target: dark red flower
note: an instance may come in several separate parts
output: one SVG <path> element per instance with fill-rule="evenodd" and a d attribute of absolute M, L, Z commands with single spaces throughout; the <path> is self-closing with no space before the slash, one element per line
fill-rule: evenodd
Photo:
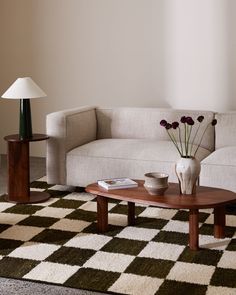
<path fill-rule="evenodd" d="M 165 127 L 167 130 L 172 128 L 172 124 L 168 123 L 167 123 Z"/>
<path fill-rule="evenodd" d="M 182 124 L 183 123 L 186 123 L 186 117 L 184 116 L 182 116 L 180 120 Z"/>
<path fill-rule="evenodd" d="M 161 120 L 160 123 L 161 126 L 166 127 L 167 123 L 167 121 L 165 120 Z"/>
<path fill-rule="evenodd" d="M 181 157 L 189 158 L 191 157 L 195 157 L 196 154 L 201 145 L 203 137 L 207 129 L 210 125 L 214 126 L 218 123 L 216 119 L 214 119 L 204 127 L 204 130 L 198 143 L 196 143 L 197 147 L 193 150 L 192 147 L 194 141 L 197 137 L 196 136 L 201 126 L 199 123 L 194 133 L 193 140 L 191 141 L 190 139 L 192 135 L 193 128 L 192 127 L 195 123 L 195 122 L 191 116 L 182 116 L 180 120 L 179 121 L 184 124 L 184 130 L 185 134 L 183 139 L 181 136 L 180 123 L 176 121 L 169 123 L 165 120 L 164 119 L 160 121 L 160 125 L 164 127 L 166 127 L 165 128 L 170 139 L 174 144 L 178 151 Z M 204 120 L 204 116 L 200 115 L 195 119 L 200 123 Z M 174 132 L 169 131 L 169 129 L 177 129 L 178 127 L 177 133 L 173 131 Z M 179 136 L 179 140 L 178 142 L 176 136 Z"/>
<path fill-rule="evenodd" d="M 213 119 L 211 123 L 213 127 L 214 126 L 217 124 L 217 120 L 215 119 Z"/>
<path fill-rule="evenodd" d="M 172 127 L 173 129 L 177 129 L 179 127 L 179 123 L 175 121 L 175 122 L 172 123 Z"/>
<path fill-rule="evenodd" d="M 204 116 L 200 116 L 196 119 L 201 123 L 204 119 Z"/>
<path fill-rule="evenodd" d="M 186 123 L 189 125 L 194 125 L 194 121 L 193 121 L 192 117 L 186 117 Z"/>

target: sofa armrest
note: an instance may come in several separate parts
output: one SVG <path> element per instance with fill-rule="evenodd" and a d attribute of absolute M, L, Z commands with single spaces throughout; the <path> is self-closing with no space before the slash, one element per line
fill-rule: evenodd
<path fill-rule="evenodd" d="M 66 156 L 67 152 L 76 147 L 87 143 L 96 139 L 97 128 L 97 124 L 95 107 L 80 107 L 78 108 L 60 111 L 48 114 L 46 120 L 46 134 L 50 137 L 47 143 L 46 161 L 47 171 L 47 179 L 48 183 L 53 184 L 66 184 Z"/>

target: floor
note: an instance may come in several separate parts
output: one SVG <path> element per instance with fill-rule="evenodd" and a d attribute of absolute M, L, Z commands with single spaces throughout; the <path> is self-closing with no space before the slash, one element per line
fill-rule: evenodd
<path fill-rule="evenodd" d="M 100 294 L 101 295 L 105 293 L 92 292 L 81 290 L 68 288 L 40 283 L 26 281 L 10 279 L 0 278 L 0 295 L 32 295 L 30 294 L 38 295 L 44 294 L 51 295 L 64 295 L 62 294 L 71 295 L 96 295 Z M 46 175 L 46 167 L 44 158 L 40 158 L 32 157 L 30 160 L 30 169 L 31 181 L 35 180 L 45 175 Z M 7 160 L 5 155 L 2 154 L 0 164 L 0 194 L 4 194 L 7 190 Z"/>

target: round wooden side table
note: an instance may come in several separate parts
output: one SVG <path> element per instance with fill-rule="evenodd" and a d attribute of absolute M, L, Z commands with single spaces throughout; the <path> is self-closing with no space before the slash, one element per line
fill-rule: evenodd
<path fill-rule="evenodd" d="M 19 134 L 7 135 L 9 136 L 4 137 L 8 144 L 7 160 L 8 178 L 8 193 L 6 196 L 6 200 L 10 202 L 21 203 L 36 203 L 45 201 L 51 197 L 47 192 L 30 191 L 30 177 L 29 154 L 29 142 L 41 141 L 49 139 L 48 135 L 42 134 L 33 134 L 32 138 L 26 139 L 20 139 Z"/>

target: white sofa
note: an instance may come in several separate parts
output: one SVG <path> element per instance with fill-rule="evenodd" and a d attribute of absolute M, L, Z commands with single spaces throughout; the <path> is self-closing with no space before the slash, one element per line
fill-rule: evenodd
<path fill-rule="evenodd" d="M 212 153 L 201 162 L 200 184 L 206 186 L 217 187 L 231 190 L 236 192 L 236 112 L 228 112 L 226 113 L 216 113 L 215 117 L 217 120 L 217 124 L 215 127 L 215 151 Z"/>
<path fill-rule="evenodd" d="M 200 184 L 204 185 L 220 187 L 236 191 L 236 132 L 234 128 L 236 121 L 236 113 L 226 114 L 218 114 L 208 111 L 197 111 L 151 108 L 109 108 L 81 107 L 74 109 L 60 111 L 47 115 L 47 133 L 50 137 L 47 146 L 47 181 L 51 184 L 63 184 L 84 187 L 88 184 L 104 178 L 125 177 L 143 179 L 144 173 L 154 171 L 169 173 L 169 181 L 177 182 L 174 167 L 175 163 L 179 156 L 173 144 L 170 140 L 165 129 L 158 123 L 163 119 L 172 122 L 180 119 L 182 115 L 191 116 L 195 119 L 202 114 L 205 118 L 201 125 L 197 143 L 205 127 L 216 116 L 218 123 L 215 128 L 210 126 L 207 130 L 197 154 L 197 158 L 202 162 L 202 170 L 200 176 Z M 193 128 L 197 127 L 196 123 Z"/>

